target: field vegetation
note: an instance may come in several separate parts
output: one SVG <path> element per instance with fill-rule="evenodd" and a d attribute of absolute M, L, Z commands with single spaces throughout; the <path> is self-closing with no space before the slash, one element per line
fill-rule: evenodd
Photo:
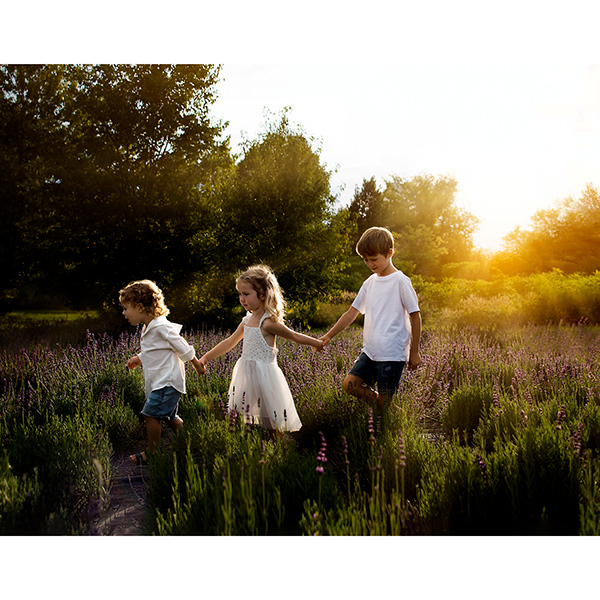
<path fill-rule="evenodd" d="M 188 375 L 189 391 L 182 403 L 185 432 L 167 441 L 148 467 L 154 535 L 444 535 L 503 534 L 526 535 L 597 534 L 600 527 L 600 383 L 598 379 L 600 338 L 589 290 L 597 285 L 596 276 L 568 278 L 574 285 L 553 285 L 559 274 L 509 281 L 506 289 L 463 281 L 447 281 L 422 290 L 424 304 L 435 301 L 438 307 L 423 339 L 424 364 L 418 371 L 407 373 L 391 408 L 382 412 L 350 398 L 342 391 L 341 381 L 361 347 L 361 327 L 353 328 L 333 341 L 322 354 L 280 340 L 279 362 L 290 384 L 304 426 L 300 433 L 272 436 L 247 421 L 244 414 L 228 414 L 224 407 L 230 374 L 239 349 L 213 363 L 206 376 Z M 4 534 L 86 534 L 90 507 L 106 501 L 112 455 L 144 447 L 144 431 L 138 414 L 143 402 L 142 373 L 126 371 L 125 361 L 137 349 L 139 332 L 95 333 L 81 329 L 94 321 L 61 322 L 61 336 L 42 335 L 37 324 L 2 330 L 4 348 L 0 360 L 2 405 L 0 416 L 2 503 L 0 507 L 0 531 Z M 188 337 L 201 354 L 226 334 L 218 330 L 189 330 Z M 457 301 L 470 288 L 469 301 Z"/>

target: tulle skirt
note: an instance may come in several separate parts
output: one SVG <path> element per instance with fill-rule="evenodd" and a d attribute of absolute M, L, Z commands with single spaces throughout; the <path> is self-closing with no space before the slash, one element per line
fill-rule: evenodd
<path fill-rule="evenodd" d="M 267 362 L 247 359 L 242 357 L 237 362 L 234 367 L 228 395 L 228 407 L 230 411 L 235 410 L 248 423 L 254 423 L 267 429 L 292 432 L 300 429 L 302 425 L 301 421 L 297 413 L 291 392 L 282 371 L 276 362 Z"/>

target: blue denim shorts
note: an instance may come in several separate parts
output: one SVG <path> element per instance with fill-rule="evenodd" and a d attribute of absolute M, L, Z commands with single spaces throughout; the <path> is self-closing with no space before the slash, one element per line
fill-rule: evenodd
<path fill-rule="evenodd" d="M 392 394 L 396 392 L 398 388 L 402 373 L 406 363 L 405 361 L 373 361 L 363 352 L 355 362 L 352 367 L 349 373 L 354 376 L 362 379 L 367 386 L 372 387 L 376 384 L 378 392 L 384 394 Z"/>
<path fill-rule="evenodd" d="M 182 394 L 171 386 L 167 386 L 157 390 L 153 390 L 148 397 L 141 412 L 143 415 L 160 420 L 164 419 L 169 420 L 173 420 L 178 418 L 178 406 L 181 395 Z"/>

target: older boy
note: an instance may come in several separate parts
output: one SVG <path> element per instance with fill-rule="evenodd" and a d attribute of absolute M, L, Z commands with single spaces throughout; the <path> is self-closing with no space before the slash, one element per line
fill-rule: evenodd
<path fill-rule="evenodd" d="M 337 334 L 347 328 L 360 313 L 365 315 L 362 352 L 343 382 L 344 391 L 358 398 L 376 402 L 380 408 L 397 391 L 402 372 L 408 361 L 408 369 L 415 369 L 421 362 L 419 348 L 421 329 L 421 319 L 417 296 L 408 277 L 393 265 L 394 241 L 391 231 L 380 227 L 372 227 L 363 233 L 355 249 L 373 273 L 362 285 L 352 305 L 321 339 L 325 345 Z"/>

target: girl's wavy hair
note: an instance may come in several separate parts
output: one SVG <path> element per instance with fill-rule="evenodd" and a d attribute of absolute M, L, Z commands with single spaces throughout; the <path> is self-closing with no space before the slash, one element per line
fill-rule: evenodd
<path fill-rule="evenodd" d="M 249 283 L 256 292 L 259 299 L 264 301 L 265 310 L 269 316 L 277 322 L 283 322 L 284 318 L 286 305 L 281 288 L 272 270 L 266 265 L 259 264 L 252 266 L 237 276 L 236 283 L 241 281 Z"/>
<path fill-rule="evenodd" d="M 121 304 L 127 303 L 135 306 L 141 305 L 143 311 L 155 317 L 164 316 L 168 315 L 170 311 L 166 306 L 163 294 L 160 288 L 152 280 L 138 280 L 130 283 L 119 291 L 119 300 Z"/>

